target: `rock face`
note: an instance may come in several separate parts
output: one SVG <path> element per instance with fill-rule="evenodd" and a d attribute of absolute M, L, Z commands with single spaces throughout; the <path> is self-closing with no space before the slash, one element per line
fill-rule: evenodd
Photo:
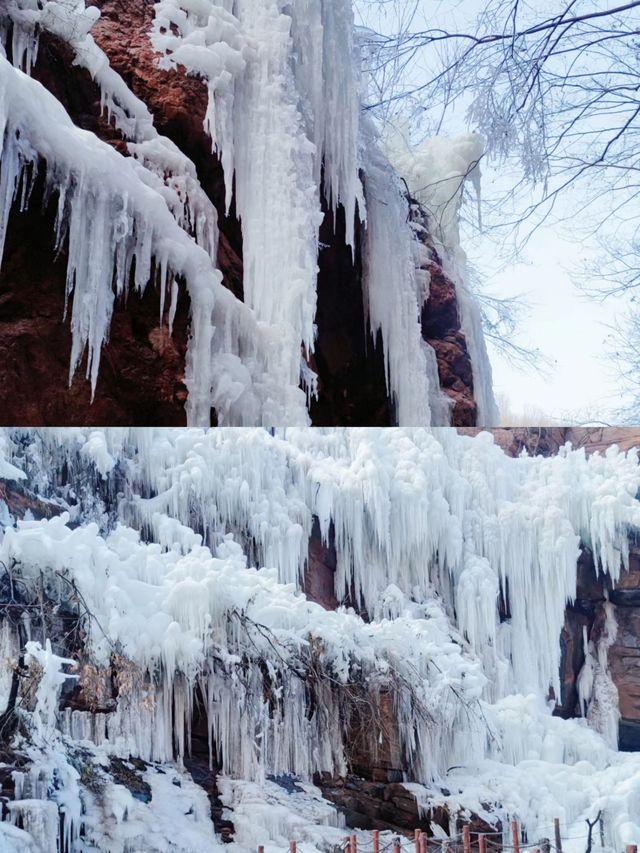
<path fill-rule="evenodd" d="M 131 295 L 127 305 L 117 304 L 109 341 L 104 348 L 94 401 L 81 367 L 68 388 L 68 370 L 71 341 L 68 319 L 64 320 L 65 252 L 55 257 L 52 244 L 53 205 L 42 211 L 37 189 L 27 213 L 12 211 L 0 278 L 0 423 L 32 425 L 129 424 L 179 425 L 185 423 L 184 361 L 189 332 L 189 301 L 182 287 L 172 337 L 161 320 L 158 291 L 150 284 L 142 297 Z M 242 234 L 233 208 L 225 215 L 222 170 L 203 127 L 208 92 L 202 82 L 181 72 L 159 70 L 148 36 L 154 7 L 144 0 L 92 0 L 102 13 L 92 32 L 113 67 L 153 114 L 158 131 L 173 141 L 194 162 L 201 185 L 219 212 L 220 242 L 217 262 L 226 286 L 242 300 Z M 390 425 L 395 419 L 387 391 L 381 341 L 373 341 L 365 320 L 359 247 L 353 259 L 344 239 L 344 211 L 338 209 L 336 226 L 327 212 L 320 234 L 317 325 L 317 348 L 312 365 L 319 377 L 319 398 L 311 404 L 311 419 L 317 425 Z M 443 273 L 435 252 L 430 266 L 431 294 L 421 314 L 423 335 L 436 352 L 441 386 L 453 402 L 453 423 L 470 426 L 477 420 L 470 361 L 459 322 L 455 288 Z M 101 115 L 99 90 L 87 72 L 73 65 L 69 49 L 52 35 L 43 32 L 33 75 L 61 101 L 75 123 L 126 153 L 126 145 L 117 130 Z"/>
<path fill-rule="evenodd" d="M 468 351 L 465 338 L 461 328 L 455 285 L 442 269 L 441 261 L 434 248 L 430 247 L 431 261 L 428 267 L 430 281 L 429 288 L 429 296 L 423 307 L 421 318 L 422 333 L 424 340 L 435 350 L 441 389 L 452 400 L 452 425 L 464 427 L 473 426 L 477 420 L 477 405 L 473 395 L 473 381 L 471 360 Z"/>
<path fill-rule="evenodd" d="M 60 514 L 61 510 L 58 505 L 42 499 L 16 481 L 0 480 L 0 502 L 5 503 L 10 513 L 15 519 L 22 520 L 27 513 L 31 513 L 31 517 L 37 520 L 53 517 Z"/>
<path fill-rule="evenodd" d="M 615 443 L 623 452 L 634 447 L 640 447 L 640 429 L 636 427 L 588 427 L 525 426 L 519 427 L 489 429 L 495 441 L 508 455 L 517 456 L 524 450 L 530 455 L 552 456 L 558 453 L 559 449 L 568 442 L 575 448 L 583 448 L 587 454 L 604 451 Z M 484 430 L 475 427 L 457 429 L 462 434 L 475 435 Z"/>
<path fill-rule="evenodd" d="M 605 617 L 603 605 L 608 598 L 615 606 L 614 614 L 617 625 L 616 639 L 607 652 L 610 676 L 618 691 L 620 716 L 619 731 L 619 749 L 636 751 L 640 749 L 640 549 L 632 544 L 629 571 L 624 573 L 613 590 L 609 581 L 596 573 L 591 553 L 583 552 L 578 569 L 578 593 L 575 603 L 567 607 L 561 643 L 563 652 L 562 675 L 562 694 L 559 714 L 566 717 L 580 716 L 576 679 L 584 662 L 583 627 L 587 628 L 589 637 L 597 640 Z"/>
<path fill-rule="evenodd" d="M 618 689 L 621 719 L 619 733 L 621 749 L 632 750 L 640 750 L 640 549 L 636 545 L 631 552 L 629 572 L 625 573 L 610 596 L 616 607 L 615 611 L 618 628 L 616 641 L 609 651 L 609 661 L 612 678 Z"/>

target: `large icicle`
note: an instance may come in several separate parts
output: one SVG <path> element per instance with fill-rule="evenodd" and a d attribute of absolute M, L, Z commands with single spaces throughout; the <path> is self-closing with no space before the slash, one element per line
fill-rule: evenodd
<path fill-rule="evenodd" d="M 67 298 L 70 306 L 73 339 L 70 378 L 87 350 L 87 373 L 95 391 L 101 348 L 107 338 L 115 298 L 128 290 L 131 267 L 135 259 L 134 287 L 141 291 L 147 286 L 154 262 L 160 290 L 176 300 L 173 276 L 183 276 L 191 299 L 192 321 L 191 338 L 187 355 L 188 418 L 191 423 L 209 424 L 211 406 L 215 407 L 221 423 L 251 424 L 256 423 L 307 422 L 303 391 L 280 385 L 266 368 L 265 355 L 270 342 L 249 309 L 237 301 L 224 285 L 207 252 L 196 244 L 175 221 L 158 186 L 158 178 L 130 157 L 126 158 L 94 136 L 75 127 L 60 104 L 46 90 L 0 57 L 0 132 L 4 138 L 0 179 L 0 253 L 3 245 L 12 200 L 19 192 L 24 207 L 40 161 L 45 160 L 48 193 L 58 192 L 56 243 L 59 248 L 68 234 Z"/>
<path fill-rule="evenodd" d="M 368 143 L 365 161 L 367 219 L 365 235 L 363 275 L 365 301 L 373 339 L 380 331 L 384 350 L 388 389 L 395 406 L 395 419 L 398 424 L 410 426 L 435 424 L 443 425 L 449 422 L 448 400 L 441 391 L 434 350 L 422 339 L 420 324 L 420 308 L 428 296 L 427 274 L 420 270 L 416 255 L 421 247 L 408 226 L 409 204 L 398 178 L 389 167 L 388 162 L 372 141 Z"/>
<path fill-rule="evenodd" d="M 209 103 L 205 124 L 225 171 L 226 201 L 229 208 L 234 181 L 236 208 L 243 225 L 243 296 L 259 321 L 269 326 L 271 339 L 270 371 L 276 382 L 296 389 L 301 377 L 301 345 L 308 355 L 314 350 L 317 271 L 318 230 L 323 218 L 320 208 L 320 176 L 324 167 L 324 186 L 330 205 L 345 204 L 348 242 L 352 245 L 358 184 L 357 157 L 358 102 L 350 4 L 345 0 L 326 5 L 315 0 L 292 5 L 290 15 L 272 0 L 242 0 L 232 5 L 207 2 L 194 6 L 181 0 L 160 0 L 155 7 L 156 14 L 152 38 L 155 47 L 164 53 L 163 66 L 182 65 L 207 80 Z"/>

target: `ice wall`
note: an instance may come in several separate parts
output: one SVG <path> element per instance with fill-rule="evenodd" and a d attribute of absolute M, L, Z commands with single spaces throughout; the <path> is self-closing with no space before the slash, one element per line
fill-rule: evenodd
<path fill-rule="evenodd" d="M 616 580 L 627 560 L 628 532 L 640 519 L 636 497 L 639 481 L 636 455 L 615 452 L 587 457 L 583 451 L 563 451 L 558 457 L 509 460 L 486 432 L 473 440 L 445 430 L 299 430 L 291 428 L 272 435 L 266 431 L 153 432 L 107 433 L 104 445 L 116 459 L 124 452 L 137 460 L 132 476 L 147 497 L 129 502 L 129 519 L 144 524 L 162 544 L 180 539 L 166 518 L 178 520 L 188 532 L 196 516 L 207 543 L 214 548 L 223 532 L 232 529 L 259 565 L 277 566 L 282 582 L 300 583 L 314 515 L 326 540 L 333 532 L 337 552 L 336 593 L 341 600 L 352 585 L 370 614 L 390 583 L 410 592 L 431 581 L 445 593 L 462 629 L 478 652 L 506 643 L 516 685 L 522 690 L 558 688 L 559 638 L 566 602 L 574 596 L 579 542 L 593 550 L 597 566 Z M 512 620 L 507 628 L 498 623 L 496 598 L 508 586 Z M 66 446 L 84 446 L 84 433 L 78 433 Z"/>
<path fill-rule="evenodd" d="M 94 755 L 136 756 L 164 768 L 188 755 L 195 702 L 201 704 L 208 722 L 212 758 L 232 780 L 227 789 L 241 799 L 258 795 L 243 784 L 273 773 L 293 773 L 308 781 L 316 769 L 342 773 L 354 708 L 378 708 L 380 691 L 392 693 L 397 736 L 407 780 L 419 803 L 476 811 L 491 822 L 517 815 L 533 839 L 558 815 L 568 827 L 603 809 L 607 843 L 616 846 L 640 838 L 633 814 L 640 787 L 638 757 L 615 753 L 616 702 L 607 672 L 606 650 L 616 633 L 612 607 L 598 646 L 589 650 L 579 690 L 588 718 L 571 722 L 551 716 L 550 687 L 559 696 L 560 633 L 566 604 L 575 594 L 579 544 L 592 548 L 597 568 L 615 583 L 626 563 L 628 536 L 640 526 L 640 473 L 636 451 L 587 455 L 566 447 L 556 458 L 507 458 L 486 433 L 470 439 L 448 430 L 291 430 L 7 430 L 2 440 L 4 471 L 22 470 L 27 484 L 58 503 L 65 513 L 48 521 L 3 522 L 0 562 L 34 592 L 43 577 L 47 601 L 69 605 L 70 590 L 78 590 L 85 648 L 83 666 L 74 670 L 64 649 L 47 647 L 35 622 L 27 659 L 43 673 L 31 714 L 25 717 L 41 761 L 60 761 L 81 743 Z M 314 516 L 337 552 L 336 595 L 342 600 L 353 587 L 366 615 L 342 608 L 330 612 L 304 598 L 300 587 Z M 71 678 L 93 690 L 101 678 L 118 680 L 117 704 L 112 710 L 55 712 L 60 684 Z M 368 724 L 373 751 L 384 730 L 374 712 Z M 295 819 L 281 812 L 270 829 L 275 837 Z M 16 638 L 5 629 L 3 658 L 16 655 Z M 20 793 L 23 800 L 53 796 L 31 784 Z M 55 743 L 54 756 L 41 742 L 46 733 Z M 73 789 L 72 773 L 58 796 Z"/>
<path fill-rule="evenodd" d="M 86 355 L 86 372 L 95 393 L 102 347 L 108 336 L 114 301 L 132 287 L 141 293 L 151 280 L 161 289 L 161 320 L 171 328 L 179 288 L 186 285 L 192 305 L 192 332 L 187 354 L 188 422 L 195 425 L 208 425 L 212 406 L 221 424 L 307 424 L 309 403 L 304 388 L 313 393 L 315 378 L 309 364 L 315 341 L 318 235 L 324 207 L 344 209 L 347 242 L 354 253 L 364 235 L 365 309 L 373 337 L 382 332 L 389 391 L 398 424 L 448 424 L 450 411 L 440 391 L 434 350 L 421 339 L 419 316 L 429 285 L 420 269 L 423 251 L 408 222 L 408 202 L 391 167 L 376 145 L 374 129 L 360 118 L 360 64 L 354 43 L 351 2 L 248 0 L 237 2 L 158 0 L 150 37 L 162 68 L 181 68 L 205 81 L 210 99 L 204 124 L 224 170 L 227 210 L 233 198 L 243 235 L 243 305 L 224 289 L 215 263 L 218 238 L 217 213 L 199 183 L 194 164 L 155 129 L 151 113 L 113 69 L 89 32 L 99 16 L 96 7 L 85 8 L 83 0 L 8 0 L 0 12 L 0 37 L 15 67 L 2 60 L 0 82 L 21 97 L 4 97 L 0 245 L 4 242 L 10 208 L 15 201 L 26 207 L 37 169 L 45 173 L 48 195 L 59 194 L 56 249 L 68 246 L 67 300 L 73 338 L 70 380 Z M 75 63 L 88 71 L 100 89 L 102 110 L 128 143 L 129 157 L 116 156 L 92 134 L 70 131 L 68 118 L 53 96 L 21 79 L 35 65 L 41 32 L 51 33 L 71 47 Z M 474 302 L 462 293 L 463 322 L 474 364 L 485 373 L 481 331 Z M 488 373 L 477 386 L 482 417 L 492 420 L 484 401 L 490 379 Z M 95 246 L 91 262 L 81 248 Z M 27 98 L 34 110 L 20 109 Z"/>

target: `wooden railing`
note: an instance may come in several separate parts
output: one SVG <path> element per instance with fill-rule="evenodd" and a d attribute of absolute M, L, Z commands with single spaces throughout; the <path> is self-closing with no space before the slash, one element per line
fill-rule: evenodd
<path fill-rule="evenodd" d="M 469 825 L 464 826 L 460 835 L 444 838 L 428 837 L 426 833 L 419 829 L 415 829 L 413 839 L 397 837 L 381 842 L 379 830 L 372 830 L 368 838 L 363 839 L 362 834 L 352 833 L 343 840 L 341 847 L 342 853 L 437 853 L 461 853 L 472 853 L 472 848 L 476 847 L 478 853 L 494 853 L 501 851 L 510 851 L 520 853 L 523 847 L 530 853 L 553 853 L 563 853 L 563 841 L 560 824 L 560 820 L 556 818 L 554 822 L 554 843 L 548 838 L 542 838 L 535 844 L 522 842 L 521 828 L 516 820 L 511 822 L 511 844 L 505 843 L 503 832 L 487 833 L 472 831 Z M 298 853 L 296 840 L 289 841 L 288 853 Z M 638 853 L 637 845 L 626 845 L 624 853 Z M 593 825 L 589 823 L 589 833 L 583 837 L 590 840 L 587 848 L 591 849 L 591 837 Z M 265 849 L 264 845 L 259 845 L 256 853 L 264 853 Z M 494 840 L 495 836 L 500 836 L 500 840 Z"/>

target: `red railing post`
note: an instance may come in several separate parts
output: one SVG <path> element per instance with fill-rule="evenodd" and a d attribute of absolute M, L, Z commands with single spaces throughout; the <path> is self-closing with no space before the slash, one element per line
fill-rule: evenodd
<path fill-rule="evenodd" d="M 471 853 L 471 847 L 470 828 L 468 824 L 463 825 L 463 845 L 464 853 Z"/>
<path fill-rule="evenodd" d="M 511 824 L 512 838 L 513 847 L 514 853 L 520 853 L 520 844 L 519 829 L 518 824 L 516 820 L 512 820 Z"/>
<path fill-rule="evenodd" d="M 485 834 L 480 834 L 478 838 L 478 843 L 479 853 L 486 853 L 487 845 L 487 840 Z"/>
<path fill-rule="evenodd" d="M 380 853 L 379 842 L 379 830 L 373 830 L 372 835 L 372 843 L 373 853 Z"/>
<path fill-rule="evenodd" d="M 556 853 L 562 853 L 562 842 L 560 828 L 560 822 L 559 818 L 555 818 L 554 823 L 555 841 Z"/>

